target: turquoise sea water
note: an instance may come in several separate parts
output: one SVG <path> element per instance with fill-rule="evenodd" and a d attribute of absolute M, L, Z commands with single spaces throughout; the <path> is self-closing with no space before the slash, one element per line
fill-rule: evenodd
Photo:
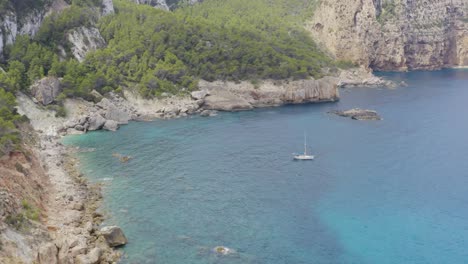
<path fill-rule="evenodd" d="M 105 224 L 118 224 L 123 228 L 130 242 L 122 249 L 126 255 L 122 263 L 197 264 L 201 263 L 252 264 L 310 264 L 357 263 L 362 264 L 441 263 L 456 264 L 468 263 L 468 70 L 447 70 L 437 72 L 418 72 L 399 74 L 386 74 L 391 78 L 407 82 L 410 86 L 396 89 L 369 89 L 359 88 L 341 91 L 342 99 L 337 103 L 290 106 L 235 113 L 224 113 L 212 118 L 192 117 L 176 120 L 134 123 L 123 127 L 116 133 L 99 132 L 67 137 L 64 142 L 82 147 L 93 147 L 95 151 L 78 154 L 83 172 L 94 182 L 104 182 L 104 209 L 111 216 Z M 327 111 L 355 107 L 376 109 L 384 120 L 372 122 L 358 121 L 327 114 Z M 308 133 L 311 150 L 317 157 L 313 162 L 294 162 L 291 153 L 302 151 L 304 130 Z M 220 245 L 236 250 L 233 254 L 222 256 L 213 252 L 213 248 Z M 119 153 L 134 157 L 128 164 L 121 164 L 111 153 Z"/>

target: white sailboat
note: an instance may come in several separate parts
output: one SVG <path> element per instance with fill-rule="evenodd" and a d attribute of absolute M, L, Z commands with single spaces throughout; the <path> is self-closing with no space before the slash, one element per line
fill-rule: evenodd
<path fill-rule="evenodd" d="M 307 144 L 306 135 L 304 132 L 304 154 L 294 154 L 294 160 L 313 160 L 314 158 L 314 156 L 312 155 L 308 155 L 307 152 Z"/>

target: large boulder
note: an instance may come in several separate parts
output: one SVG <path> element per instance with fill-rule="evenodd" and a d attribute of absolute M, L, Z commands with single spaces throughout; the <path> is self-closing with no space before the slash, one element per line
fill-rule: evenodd
<path fill-rule="evenodd" d="M 115 131 L 118 130 L 119 126 L 119 125 L 116 121 L 112 120 L 107 120 L 104 125 L 103 128 L 105 130 L 111 131 Z"/>
<path fill-rule="evenodd" d="M 74 259 L 76 259 L 75 263 L 78 264 L 95 264 L 100 263 L 100 259 L 102 254 L 102 250 L 101 249 L 96 247 L 97 248 L 92 249 L 88 254 L 84 255 L 79 255 Z"/>
<path fill-rule="evenodd" d="M 99 102 L 104 98 L 98 91 L 94 90 L 92 90 L 90 94 L 93 98 L 95 103 L 96 102 Z"/>
<path fill-rule="evenodd" d="M 89 125 L 88 130 L 91 131 L 98 130 L 102 128 L 106 122 L 106 119 L 101 116 L 102 115 L 97 114 L 95 115 L 90 117 L 88 121 L 89 123 Z"/>
<path fill-rule="evenodd" d="M 110 100 L 106 98 L 102 98 L 96 105 L 98 107 L 103 109 L 107 109 L 115 105 L 110 101 Z"/>
<path fill-rule="evenodd" d="M 103 227 L 100 231 L 101 234 L 105 239 L 109 246 L 114 247 L 124 245 L 128 242 L 123 232 L 120 227 L 116 226 L 105 226 L 107 227 Z"/>
<path fill-rule="evenodd" d="M 55 101 L 56 97 L 60 94 L 61 90 L 61 87 L 59 79 L 55 77 L 46 77 L 42 79 L 35 82 L 31 87 L 31 93 L 37 100 L 39 102 L 44 105 L 48 105 Z"/>
<path fill-rule="evenodd" d="M 131 117 L 127 112 L 120 109 L 113 105 L 110 105 L 107 109 L 105 116 L 106 119 L 115 121 L 119 124 L 128 124 L 128 123 L 131 118 Z"/>
<path fill-rule="evenodd" d="M 195 91 L 191 92 L 191 96 L 194 100 L 198 100 L 203 99 L 208 95 L 210 94 L 209 91 L 205 90 L 200 90 L 202 91 Z"/>

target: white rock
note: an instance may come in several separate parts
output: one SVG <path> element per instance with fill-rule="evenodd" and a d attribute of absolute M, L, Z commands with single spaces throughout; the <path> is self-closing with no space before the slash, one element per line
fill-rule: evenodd
<path fill-rule="evenodd" d="M 116 121 L 112 120 L 107 120 L 104 125 L 103 128 L 104 129 L 110 131 L 117 131 L 119 127 L 119 125 Z"/>
<path fill-rule="evenodd" d="M 209 91 L 205 90 L 200 90 L 202 91 L 195 91 L 191 92 L 191 96 L 194 100 L 198 100 L 203 99 L 207 96 L 210 95 Z"/>

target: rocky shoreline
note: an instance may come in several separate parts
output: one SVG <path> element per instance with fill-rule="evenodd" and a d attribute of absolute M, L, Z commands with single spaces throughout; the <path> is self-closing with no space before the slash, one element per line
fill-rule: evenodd
<path fill-rule="evenodd" d="M 120 252 L 113 249 L 113 245 L 122 245 L 125 240 L 122 231 L 116 227 L 99 229 L 104 216 L 97 211 L 102 198 L 99 186 L 90 184 L 77 169 L 78 162 L 73 156 L 77 149 L 65 146 L 60 142 L 63 135 L 78 134 L 101 129 L 113 131 L 130 121 L 141 121 L 176 118 L 197 114 L 204 116 L 213 116 L 218 111 L 236 111 L 264 107 L 339 100 L 339 87 L 346 87 L 345 83 L 359 84 L 370 87 L 367 76 L 359 81 L 359 73 L 352 78 L 328 77 L 318 80 L 280 81 L 267 80 L 257 84 L 246 82 L 237 83 L 229 82 L 200 82 L 199 90 L 184 96 L 164 96 L 158 99 L 143 99 L 130 90 L 125 90 L 123 94 L 109 93 L 105 97 L 93 91 L 97 103 L 76 99 L 67 99 L 64 103 L 68 118 L 55 117 L 55 111 L 49 110 L 43 105 L 44 101 L 51 102 L 51 98 L 44 98 L 44 94 L 50 96 L 59 93 L 51 93 L 56 87 L 36 87 L 34 92 L 42 97 L 35 99 L 23 94 L 17 95 L 19 113 L 27 116 L 39 139 L 39 145 L 35 151 L 50 180 L 49 200 L 46 208 L 47 216 L 43 221 L 43 228 L 51 235 L 48 243 L 43 243 L 36 249 L 37 253 L 34 258 L 37 263 L 115 263 L 120 257 Z M 376 77 L 375 82 L 385 85 L 385 81 Z M 116 232 L 120 235 L 117 244 L 114 239 Z M 41 81 L 45 83 L 57 83 Z"/>
<path fill-rule="evenodd" d="M 72 156 L 74 150 L 66 147 L 60 143 L 60 137 L 40 135 L 40 144 L 39 155 L 51 181 L 52 187 L 49 194 L 48 215 L 46 222 L 46 227 L 51 237 L 52 241 L 40 247 L 37 257 L 37 263 L 115 263 L 120 257 L 120 252 L 112 250 L 111 246 L 101 234 L 99 226 L 105 217 L 97 211 L 102 198 L 99 185 L 90 184 L 77 168 L 78 161 Z"/>

